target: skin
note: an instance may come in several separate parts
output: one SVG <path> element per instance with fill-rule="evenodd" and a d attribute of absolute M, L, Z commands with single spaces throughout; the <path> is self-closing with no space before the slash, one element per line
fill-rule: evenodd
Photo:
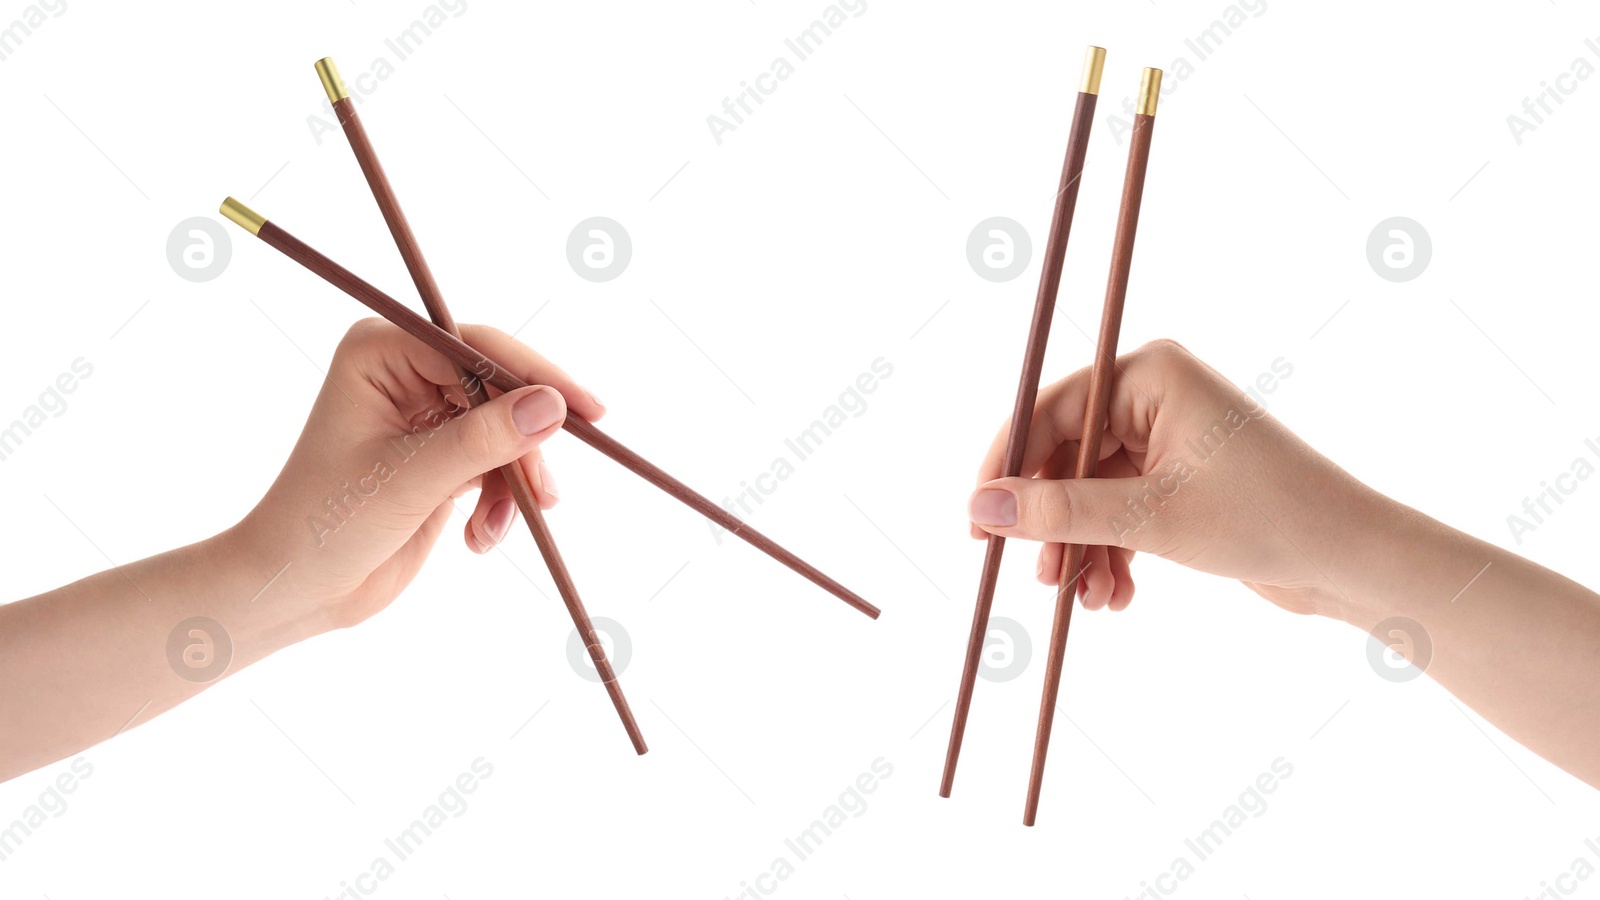
<path fill-rule="evenodd" d="M 382 319 L 358 322 L 341 342 L 298 442 L 274 485 L 244 519 L 216 537 L 95 575 L 41 595 L 0 606 L 0 780 L 9 779 L 74 754 L 158 715 L 208 688 L 204 663 L 226 653 L 205 631 L 178 634 L 192 656 L 169 662 L 168 637 L 186 619 L 203 616 L 217 624 L 231 643 L 227 675 L 301 640 L 360 623 L 387 606 L 410 583 L 451 518 L 454 498 L 478 486 L 482 489 L 463 536 L 470 549 L 484 554 L 507 535 L 518 513 L 497 467 L 515 461 L 527 471 L 543 509 L 557 502 L 556 487 L 536 448 L 558 430 L 569 409 L 593 421 L 605 408 L 560 369 L 502 332 L 479 326 L 463 326 L 463 339 L 534 385 L 463 411 L 466 397 L 449 362 Z"/>
<path fill-rule="evenodd" d="M 1077 481 L 1051 477 L 1071 468 L 1083 430 L 1089 371 L 1083 370 L 1040 391 L 1021 470 L 1030 477 L 999 478 L 1009 425 L 1001 428 L 982 466 L 969 506 L 975 538 L 991 534 L 1048 542 L 1039 555 L 1039 578 L 1056 585 L 1064 543 L 1089 544 L 1077 589 L 1084 609 L 1125 609 L 1135 594 L 1129 566 L 1135 552 L 1151 553 L 1207 573 L 1239 580 L 1258 595 L 1290 612 L 1325 616 L 1370 632 L 1397 615 L 1418 622 L 1432 648 L 1422 659 L 1416 633 L 1385 625 L 1377 635 L 1509 736 L 1592 786 L 1600 787 L 1600 648 L 1600 594 L 1501 548 L 1470 537 L 1367 487 L 1296 436 L 1225 378 L 1172 341 L 1157 341 L 1119 359 L 1097 479 Z"/>
<path fill-rule="evenodd" d="M 1233 578 L 1285 610 L 1334 618 L 1368 631 L 1395 615 L 1417 621 L 1432 640 L 1426 672 L 1512 737 L 1592 785 L 1600 786 L 1600 654 L 1600 596 L 1553 572 L 1456 531 L 1363 485 L 1299 439 L 1219 374 L 1172 342 L 1156 342 L 1120 359 L 1098 480 L 1054 480 L 1076 457 L 1088 381 L 1086 369 L 1041 391 L 1023 463 L 1027 478 L 998 479 L 1007 430 L 1002 427 L 985 461 L 971 505 L 974 534 L 1090 544 L 1078 589 L 1086 609 L 1125 609 L 1134 593 L 1129 564 L 1135 552 L 1153 553 L 1199 570 Z M 556 502 L 555 487 L 536 450 L 558 428 L 568 408 L 593 421 L 605 412 L 595 398 L 549 362 L 495 329 L 465 325 L 464 339 L 535 385 L 457 415 L 465 397 L 448 362 L 390 325 L 372 319 L 356 324 L 340 346 L 296 448 L 267 495 L 239 524 L 212 538 L 0 608 L 0 778 L 8 779 L 71 755 L 174 707 L 214 682 L 188 679 L 166 651 L 177 624 L 197 615 L 214 621 L 231 640 L 228 674 L 308 637 L 357 624 L 387 606 L 412 579 L 449 521 L 454 496 L 483 487 L 463 539 L 480 554 L 505 537 L 516 515 L 495 468 L 515 460 L 529 473 L 544 508 Z M 1040 578 L 1053 585 L 1061 564 L 1060 544 L 1047 544 L 1040 554 Z M 343 487 L 365 479 L 378 488 L 362 500 Z M 1210 434 L 1214 449 L 1200 457 L 1193 448 Z M 348 503 L 338 519 L 328 509 L 330 497 Z M 390 465 L 389 477 L 371 482 L 379 462 Z M 180 646 L 195 646 L 202 636 L 179 633 Z"/>

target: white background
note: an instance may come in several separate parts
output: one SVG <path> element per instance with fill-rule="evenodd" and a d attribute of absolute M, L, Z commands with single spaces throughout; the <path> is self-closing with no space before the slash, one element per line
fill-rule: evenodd
<path fill-rule="evenodd" d="M 567 436 L 547 445 L 564 497 L 549 519 L 592 612 L 623 623 L 634 648 L 622 680 L 653 749 L 635 758 L 600 687 L 575 676 L 564 650 L 571 627 L 525 531 L 478 559 L 451 533 L 395 606 L 357 629 L 312 640 L 227 679 L 193 702 L 83 753 L 94 774 L 0 868 L 0 895 L 70 900 L 159 890 L 166 897 L 334 897 L 476 758 L 494 767 L 467 807 L 375 890 L 378 897 L 735 896 L 880 757 L 893 773 L 774 893 L 786 898 L 1012 895 L 1135 896 L 1280 756 L 1294 774 L 1176 893 L 1212 897 L 1534 896 L 1600 836 L 1596 793 L 1513 743 L 1430 682 L 1380 679 L 1355 629 L 1281 613 L 1234 584 L 1140 557 L 1132 610 L 1076 617 L 1039 826 L 1020 825 L 1050 608 L 1029 547 L 1012 545 L 994 610 L 1031 632 L 1035 657 L 1019 679 L 979 684 L 953 799 L 935 795 L 983 545 L 966 537 L 965 503 L 982 452 L 1009 409 L 1084 45 L 1109 48 L 1101 112 L 1115 111 L 1145 65 L 1169 67 L 1227 3 L 867 3 L 719 146 L 705 121 L 824 10 L 824 3 L 516 4 L 469 0 L 363 101 L 362 114 L 458 318 L 516 329 L 606 399 L 609 431 L 711 497 L 732 496 L 880 356 L 894 372 L 751 521 L 885 609 L 873 623 L 736 540 L 715 541 L 699 518 Z M 1292 3 L 1269 0 L 1162 102 L 1122 346 L 1172 336 L 1243 385 L 1283 357 L 1294 372 L 1268 400 L 1271 411 L 1359 477 L 1451 524 L 1596 586 L 1600 486 L 1586 485 L 1517 547 L 1505 521 L 1600 436 L 1593 405 L 1596 79 L 1586 81 L 1518 145 L 1505 118 L 1583 55 L 1600 18 L 1577 3 Z M 232 193 L 400 298 L 416 298 L 341 134 L 307 126 L 324 104 L 311 63 L 332 53 L 351 82 L 424 10 L 424 3 L 68 3 L 0 64 L 0 222 L 7 338 L 0 363 L 0 419 L 9 422 L 79 356 L 94 366 L 64 411 L 0 464 L 5 597 L 15 599 L 215 533 L 250 509 L 290 450 L 335 344 L 361 308 L 235 228 L 227 271 L 203 285 L 178 278 L 164 255 L 169 232 Z M 1053 381 L 1090 360 L 1125 152 L 1103 115 L 1096 123 L 1045 376 Z M 598 214 L 624 223 L 635 249 L 622 277 L 600 285 L 577 278 L 564 256 L 571 227 Z M 1033 263 L 1013 282 L 989 283 L 967 265 L 967 234 L 989 216 L 1013 217 L 1034 235 Z M 1368 232 L 1391 215 L 1415 218 L 1432 235 L 1432 264 L 1408 284 L 1379 279 L 1365 257 Z M 67 761 L 0 785 L 0 825 L 23 812 Z"/>

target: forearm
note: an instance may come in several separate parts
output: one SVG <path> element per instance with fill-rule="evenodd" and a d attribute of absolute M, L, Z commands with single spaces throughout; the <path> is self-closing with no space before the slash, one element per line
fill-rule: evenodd
<path fill-rule="evenodd" d="M 1439 683 L 1515 740 L 1588 783 L 1600 788 L 1600 718 L 1593 713 L 1600 705 L 1600 595 L 1554 572 L 1395 504 L 1387 524 L 1369 535 L 1364 553 L 1368 564 L 1347 569 L 1348 577 L 1330 574 L 1342 589 L 1332 607 L 1338 617 L 1368 632 L 1394 616 L 1415 620 L 1427 635 L 1430 659 L 1413 659 Z M 1409 656 L 1418 645 L 1403 648 Z"/>
<path fill-rule="evenodd" d="M 188 699 L 219 679 L 280 649 L 330 627 L 311 606 L 272 590 L 255 597 L 272 577 L 230 532 L 215 538 L 100 573 L 42 595 L 0 606 L 0 753 L 0 780 L 12 778 L 101 742 Z M 205 619 L 195 632 L 177 626 L 193 618 Z"/>

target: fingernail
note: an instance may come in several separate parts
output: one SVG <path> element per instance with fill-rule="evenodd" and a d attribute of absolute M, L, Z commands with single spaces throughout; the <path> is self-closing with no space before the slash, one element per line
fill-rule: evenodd
<path fill-rule="evenodd" d="M 556 391 L 546 386 L 518 400 L 514 405 L 512 412 L 514 423 L 519 432 L 525 436 L 539 433 L 558 423 L 563 418 L 563 405 Z"/>
<path fill-rule="evenodd" d="M 555 478 L 546 465 L 542 457 L 538 462 L 538 470 L 542 489 L 551 501 L 558 500 L 560 495 Z"/>
<path fill-rule="evenodd" d="M 972 521 L 977 524 L 1003 527 L 1014 526 L 1017 521 L 1017 502 L 1014 494 L 1006 490 L 986 489 L 974 493 L 969 504 L 969 511 Z"/>
<path fill-rule="evenodd" d="M 506 536 L 513 519 L 515 508 L 513 500 L 508 497 L 497 502 L 490 510 L 485 519 L 485 529 L 488 535 L 491 546 L 496 545 L 504 540 Z"/>
<path fill-rule="evenodd" d="M 592 403 L 601 408 L 604 409 L 605 405 L 595 393 L 591 391 L 587 391 L 589 399 Z"/>

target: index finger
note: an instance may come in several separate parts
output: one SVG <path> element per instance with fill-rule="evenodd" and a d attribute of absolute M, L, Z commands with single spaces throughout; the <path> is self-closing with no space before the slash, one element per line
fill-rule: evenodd
<path fill-rule="evenodd" d="M 562 369 L 534 350 L 499 329 L 484 325 L 462 324 L 460 328 L 465 342 L 528 383 L 550 386 L 562 394 L 570 411 L 591 422 L 598 419 L 607 411 L 593 394 Z"/>
<path fill-rule="evenodd" d="M 981 484 L 1007 475 L 1028 475 L 1038 471 L 1058 446 L 1081 436 L 1081 421 L 1087 396 L 1089 369 L 1084 368 L 1038 391 L 1025 442 L 1025 447 L 1019 472 L 1009 473 L 1003 471 L 1004 460 L 1009 444 L 1014 416 L 1008 416 L 993 439 L 979 470 L 977 483 Z M 1066 422 L 1059 421 L 1050 411 L 1058 407 L 1077 410 L 1077 427 L 1069 436 L 1064 429 Z"/>
<path fill-rule="evenodd" d="M 1116 439 L 1102 444 L 1102 457 L 1123 444 L 1136 451 L 1145 449 L 1158 401 L 1164 386 L 1159 355 L 1166 350 L 1166 344 L 1155 341 L 1116 359 L 1108 409 L 1108 436 Z M 1030 477 L 1041 469 L 1059 446 L 1082 438 L 1091 369 L 1085 367 L 1039 391 L 1025 441 L 1019 475 Z M 979 469 L 978 485 L 1007 475 L 1002 469 L 1012 425 L 1009 416 L 996 435 Z"/>

